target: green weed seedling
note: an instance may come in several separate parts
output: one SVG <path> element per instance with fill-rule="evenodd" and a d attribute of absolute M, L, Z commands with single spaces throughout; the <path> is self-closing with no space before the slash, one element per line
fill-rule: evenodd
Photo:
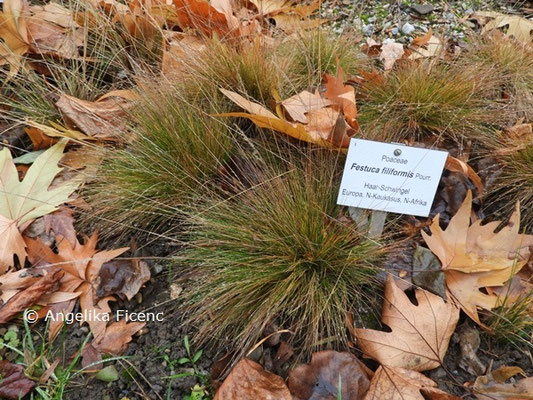
<path fill-rule="evenodd" d="M 171 375 L 166 377 L 169 381 L 167 392 L 167 399 L 171 399 L 171 385 L 173 380 L 194 376 L 199 382 L 191 389 L 191 393 L 183 398 L 185 400 L 207 400 L 211 398 L 208 388 L 209 382 L 208 376 L 201 371 L 197 364 L 203 354 L 203 350 L 201 349 L 195 352 L 191 350 L 189 339 L 187 335 L 184 338 L 184 346 L 187 356 L 173 361 L 167 354 L 163 354 L 162 357 L 166 362 L 170 369 Z M 174 374 L 174 370 L 177 365 L 184 367 L 188 367 L 193 370 L 176 374 Z"/>

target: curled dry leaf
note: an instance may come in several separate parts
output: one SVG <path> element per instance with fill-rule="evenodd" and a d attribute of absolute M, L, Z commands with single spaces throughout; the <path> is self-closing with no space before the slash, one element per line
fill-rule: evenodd
<path fill-rule="evenodd" d="M 236 93 L 224 89 L 220 89 L 222 93 L 248 112 L 249 113 L 237 112 L 218 114 L 214 116 L 231 117 L 237 117 L 248 118 L 256 125 L 261 128 L 271 129 L 288 135 L 296 139 L 313 143 L 328 145 L 322 138 L 312 135 L 306 130 L 304 125 L 299 123 L 292 123 L 277 117 L 277 116 L 261 105 L 248 100 Z"/>
<path fill-rule="evenodd" d="M 318 92 L 313 93 L 306 91 L 281 102 L 287 114 L 294 122 L 288 121 L 279 117 L 261 105 L 250 101 L 236 93 L 220 88 L 223 94 L 250 113 L 233 112 L 216 115 L 227 117 L 241 117 L 248 118 L 259 127 L 271 129 L 284 133 L 296 139 L 316 144 L 329 148 L 347 148 L 351 137 L 359 128 L 356 118 L 357 114 L 355 99 L 355 91 L 352 86 L 344 84 L 342 68 L 338 68 L 338 73 L 336 77 L 328 74 L 324 74 L 325 92 L 323 99 Z"/>
<path fill-rule="evenodd" d="M 34 305 L 38 300 L 42 296 L 53 288 L 59 286 L 58 283 L 64 273 L 59 267 L 54 267 L 45 273 L 43 276 L 28 287 L 19 292 L 13 296 L 4 304 L 0 308 L 0 324 L 4 324 L 17 314 Z"/>
<path fill-rule="evenodd" d="M 358 130 L 359 126 L 356 120 L 357 115 L 357 111 L 355 94 L 355 90 L 353 86 L 344 84 L 344 72 L 338 65 L 337 70 L 337 75 L 336 77 L 329 74 L 324 74 L 324 84 L 326 88 L 325 97 L 330 100 L 332 104 L 332 108 L 342 112 L 347 122 L 354 130 Z"/>
<path fill-rule="evenodd" d="M 417 371 L 426 371 L 440 366 L 459 318 L 459 309 L 452 303 L 447 303 L 440 297 L 423 290 L 414 290 L 418 305 L 413 304 L 406 295 L 396 284 L 393 277 L 389 275 L 385 290 L 384 304 L 382 314 L 382 322 L 390 328 L 392 332 L 385 332 L 368 329 L 355 329 L 359 346 L 365 354 L 375 359 L 385 366 L 404 368 Z"/>
<path fill-rule="evenodd" d="M 145 323 L 141 322 L 133 322 L 127 323 L 125 319 L 122 319 L 117 322 L 112 323 L 107 327 L 103 336 L 93 341 L 92 346 L 101 353 L 113 355 L 117 356 L 123 354 L 132 338 L 133 335 L 145 326 Z"/>
<path fill-rule="evenodd" d="M 401 59 L 404 54 L 404 49 L 402 43 L 397 43 L 392 39 L 386 39 L 383 43 L 381 47 L 380 59 L 382 60 L 383 64 L 385 70 L 389 70 L 393 68 L 394 65 L 397 60 Z"/>
<path fill-rule="evenodd" d="M 225 14 L 231 10 L 227 8 L 221 11 L 216 8 L 208 2 L 203 0 L 174 0 L 174 4 L 176 9 L 178 24 L 183 30 L 190 28 L 195 30 L 207 36 L 211 36 L 214 33 L 223 38 L 235 32 L 234 29 L 236 23 L 236 18 L 231 14 Z"/>
<path fill-rule="evenodd" d="M 137 96 L 132 90 L 116 90 L 108 93 L 95 101 L 90 101 L 82 100 L 66 94 L 61 94 L 55 105 L 62 114 L 65 122 L 73 127 L 77 128 L 92 138 L 106 140 L 115 140 L 119 139 L 126 125 L 126 119 L 127 111 L 132 105 Z"/>
<path fill-rule="evenodd" d="M 483 192 L 483 185 L 481 180 L 477 173 L 472 169 L 472 167 L 465 162 L 458 159 L 448 154 L 445 164 L 445 169 L 446 169 L 452 172 L 457 172 L 462 174 L 469 178 L 476 187 L 478 191 L 479 196 L 482 196 Z"/>
<path fill-rule="evenodd" d="M 39 155 L 27 171 L 21 183 L 19 179 L 17 170 L 11 156 L 9 149 L 5 148 L 0 151 L 0 217 L 0 228 L 6 236 L 7 240 L 0 241 L 0 275 L 14 265 L 13 255 L 17 254 L 21 267 L 24 263 L 26 254 L 14 227 L 24 229 L 29 221 L 55 211 L 58 205 L 64 203 L 77 187 L 79 183 L 71 182 L 66 182 L 48 190 L 53 180 L 62 169 L 57 165 L 62 157 L 66 142 L 60 142 Z"/>
<path fill-rule="evenodd" d="M 29 48 L 29 43 L 27 31 L 26 20 L 28 12 L 27 4 L 21 0 L 5 0 L 3 3 L 3 8 L 0 14 L 0 36 L 3 40 L 0 44 L 0 65 L 8 64 L 10 69 L 8 78 L 14 76 L 20 68 L 22 55 L 28 52 Z"/>
<path fill-rule="evenodd" d="M 506 36 L 512 36 L 516 39 L 529 44 L 532 40 L 531 32 L 533 29 L 533 22 L 517 15 L 509 15 L 493 12 L 476 12 L 473 17 L 479 17 L 486 18 L 484 17 L 492 18 L 483 28 L 482 33 L 486 33 L 495 29 L 507 27 Z"/>
<path fill-rule="evenodd" d="M 24 367 L 21 365 L 13 364 L 6 360 L 2 360 L 0 363 L 0 374 L 1 378 L 0 385 L 0 398 L 10 400 L 16 400 L 21 399 L 27 395 L 36 385 L 36 382 L 26 377 L 24 373 Z"/>
<path fill-rule="evenodd" d="M 512 383 L 504 383 L 511 377 L 519 373 L 523 374 L 523 371 L 517 367 L 512 367 L 502 366 L 496 370 L 485 375 L 477 377 L 474 383 L 468 383 L 467 386 L 472 388 L 476 397 L 480 400 L 524 400 L 533 399 L 533 377 L 526 378 Z"/>
<path fill-rule="evenodd" d="M 99 274 L 99 285 L 96 293 L 100 298 L 111 295 L 117 295 L 131 300 L 137 294 L 141 288 L 150 278 L 150 271 L 146 262 L 138 260 L 113 260 L 102 265 Z"/>
<path fill-rule="evenodd" d="M 422 374 L 418 372 L 397 367 L 380 366 L 374 375 L 370 384 L 370 388 L 363 400 L 423 400 L 427 398 L 434 400 L 461 400 L 457 397 L 446 393 L 438 389 L 436 383 Z"/>
<path fill-rule="evenodd" d="M 80 298 L 80 304 L 85 320 L 89 325 L 95 339 L 98 340 L 103 336 L 107 322 L 105 318 L 111 312 L 107 302 L 114 300 L 111 296 L 99 298 L 96 293 L 99 282 L 99 272 L 103 264 L 125 252 L 128 248 L 123 248 L 107 251 L 96 251 L 98 236 L 95 232 L 83 245 L 76 241 L 74 245 L 60 236 L 56 237 L 57 247 L 57 253 L 55 253 L 38 239 L 25 238 L 28 250 L 28 257 L 34 266 L 54 264 L 60 267 L 64 274 L 59 283 L 59 291 L 65 293 L 75 293 L 74 298 L 57 305 L 53 311 L 63 312 L 73 308 L 76 296 Z M 54 339 L 63 323 L 60 318 L 50 321 L 49 329 L 49 337 Z M 44 308 L 44 315 L 48 309 Z"/>
<path fill-rule="evenodd" d="M 306 115 L 311 111 L 323 108 L 330 105 L 330 101 L 321 97 L 317 90 L 314 94 L 308 91 L 304 91 L 302 92 L 282 101 L 281 103 L 287 113 L 294 122 L 308 123 L 309 121 Z"/>
<path fill-rule="evenodd" d="M 499 297 L 493 293 L 483 293 L 480 289 L 496 286 L 502 286 L 516 274 L 525 265 L 529 252 L 529 247 L 533 242 L 533 235 L 520 235 L 519 230 L 520 217 L 518 206 L 511 217 L 508 225 L 495 233 L 501 222 L 495 221 L 482 226 L 480 219 L 470 226 L 472 195 L 470 190 L 457 214 L 451 219 L 446 231 L 440 228 L 438 215 L 434 218 L 430 228 L 431 236 L 422 231 L 423 237 L 431 251 L 439 258 L 445 275 L 447 295 L 475 321 L 482 326 L 477 309 L 491 310 L 499 304 Z"/>
<path fill-rule="evenodd" d="M 312 354 L 311 364 L 299 365 L 289 373 L 288 382 L 288 386 L 294 400 L 307 400 L 311 399 L 330 400 L 337 400 L 339 392 L 342 399 L 351 400 L 357 400 L 362 398 L 369 388 L 370 382 L 359 360 L 353 355 L 347 352 L 330 351 L 323 351 Z"/>
<path fill-rule="evenodd" d="M 245 358 L 237 363 L 215 394 L 214 400 L 255 400 L 259 399 L 284 400 L 293 400 L 293 399 L 283 379 L 279 376 L 266 371 L 257 363 L 249 359 Z"/>
<path fill-rule="evenodd" d="M 0 215 L 0 236 L 2 239 L 0 246 L 0 268 L 1 272 L 5 272 L 9 267 L 14 265 L 14 255 L 17 256 L 20 265 L 23 265 L 27 255 L 24 241 L 17 226 L 17 222 Z"/>
<path fill-rule="evenodd" d="M 53 233 L 55 237 L 56 236 L 60 236 L 69 241 L 72 246 L 74 246 L 76 242 L 76 232 L 74 226 L 73 212 L 70 208 L 64 207 L 60 207 L 59 210 L 44 216 L 45 232 L 47 234 Z"/>

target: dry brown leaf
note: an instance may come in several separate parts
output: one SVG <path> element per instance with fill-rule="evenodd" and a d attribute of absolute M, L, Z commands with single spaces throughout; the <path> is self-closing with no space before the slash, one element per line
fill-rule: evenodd
<path fill-rule="evenodd" d="M 326 88 L 325 97 L 332 102 L 334 108 L 338 108 L 338 110 L 342 112 L 347 122 L 354 130 L 358 130 L 358 125 L 356 121 L 357 111 L 354 86 L 344 84 L 344 72 L 338 65 L 337 70 L 337 76 L 335 77 L 329 74 L 324 74 L 324 84 Z"/>
<path fill-rule="evenodd" d="M 0 398 L 8 400 L 18 400 L 23 398 L 36 386 L 37 382 L 27 378 L 24 372 L 24 366 L 13 364 L 6 360 L 2 360 L 0 363 L 0 375 L 2 378 L 0 382 Z"/>
<path fill-rule="evenodd" d="M 0 214 L 0 237 L 2 238 L 0 242 L 0 272 L 6 272 L 7 268 L 14 265 L 14 255 L 16 255 L 20 265 L 23 265 L 26 258 L 25 244 L 16 222 L 7 218 Z"/>
<path fill-rule="evenodd" d="M 447 292 L 450 298 L 459 306 L 475 321 L 482 326 L 477 310 L 479 308 L 490 310 L 496 307 L 499 303 L 498 295 L 482 293 L 479 289 L 495 286 L 502 286 L 516 274 L 522 268 L 526 261 L 530 246 L 533 242 L 533 235 L 519 235 L 519 223 L 520 217 L 518 207 L 511 217 L 509 225 L 496 233 L 496 229 L 500 223 L 496 221 L 482 226 L 480 219 L 470 226 L 472 195 L 469 191 L 460 209 L 451 220 L 446 230 L 442 230 L 439 225 L 439 215 L 435 217 L 430 228 L 431 236 L 422 231 L 423 237 L 431 251 L 439 258 L 445 275 Z"/>
<path fill-rule="evenodd" d="M 28 287 L 19 292 L 9 299 L 10 300 L 1 306 L 0 307 L 0 324 L 4 324 L 17 314 L 34 305 L 42 295 L 51 290 L 60 280 L 64 273 L 58 266 L 51 269 L 43 276 Z"/>
<path fill-rule="evenodd" d="M 41 130 L 33 127 L 25 127 L 25 131 L 29 137 L 32 143 L 33 148 L 34 152 L 36 150 L 46 149 L 50 147 L 57 142 L 57 140 L 49 137 L 44 134 Z"/>
<path fill-rule="evenodd" d="M 238 112 L 218 114 L 215 116 L 230 117 L 241 117 L 250 119 L 255 124 L 261 128 L 271 129 L 288 135 L 296 139 L 312 143 L 316 143 L 326 147 L 332 147 L 329 143 L 325 141 L 318 135 L 309 133 L 304 125 L 299 123 L 292 123 L 281 119 L 261 105 L 252 102 L 233 92 L 222 89 L 220 89 L 225 95 L 250 113 L 246 113 Z"/>
<path fill-rule="evenodd" d="M 139 260 L 113 260 L 102 265 L 99 274 L 99 286 L 97 290 L 97 294 L 100 298 L 111 295 L 117 295 L 131 300 L 137 294 L 141 288 L 150 278 L 150 271 L 146 262 Z"/>
<path fill-rule="evenodd" d="M 42 275 L 29 273 L 30 272 L 34 272 L 34 270 L 23 269 L 18 271 L 8 272 L 0 275 L 0 304 L 5 303 L 22 289 L 26 288 L 38 280 Z"/>
<path fill-rule="evenodd" d="M 381 47 L 380 59 L 383 63 L 384 68 L 386 71 L 392 69 L 394 65 L 397 60 L 401 59 L 404 54 L 404 49 L 402 44 L 394 42 L 394 40 L 385 40 Z"/>
<path fill-rule="evenodd" d="M 74 18 L 72 11 L 55 2 L 51 2 L 42 6 L 36 5 L 32 5 L 30 8 L 35 19 L 50 22 L 64 28 L 74 28 L 78 26 Z"/>
<path fill-rule="evenodd" d="M 260 399 L 279 400 L 292 400 L 292 397 L 283 379 L 279 376 L 266 371 L 257 363 L 251 360 L 244 358 L 237 363 L 215 394 L 214 400 L 256 400 Z"/>
<path fill-rule="evenodd" d="M 323 108 L 331 104 L 329 100 L 322 98 L 318 92 L 312 93 L 308 91 L 304 91 L 302 92 L 282 101 L 281 103 L 285 110 L 292 120 L 296 122 L 309 123 L 306 113 Z"/>
<path fill-rule="evenodd" d="M 435 382 L 418 372 L 401 368 L 395 367 L 380 366 L 374 375 L 370 384 L 370 388 L 363 400 L 423 400 L 427 398 L 434 400 L 460 400 L 460 398 L 446 393 L 438 389 Z"/>
<path fill-rule="evenodd" d="M 508 26 L 506 36 L 512 36 L 518 40 L 528 43 L 532 41 L 531 32 L 533 29 L 533 22 L 527 19 L 517 15 L 508 15 L 491 12 L 477 12 L 473 15 L 475 16 L 494 18 L 483 27 L 482 33 L 485 33 L 495 29 L 502 28 Z"/>
<path fill-rule="evenodd" d="M 259 13 L 264 15 L 267 14 L 274 14 L 286 11 L 290 9 L 291 5 L 291 0 L 250 0 L 251 3 L 255 5 Z"/>
<path fill-rule="evenodd" d="M 34 266 L 53 264 L 58 265 L 64 273 L 60 281 L 59 292 L 76 293 L 75 298 L 79 296 L 81 309 L 92 332 L 95 340 L 100 340 L 104 334 L 107 322 L 102 318 L 110 313 L 108 302 L 114 299 L 113 297 L 106 297 L 99 299 L 96 293 L 99 283 L 99 272 L 103 264 L 122 254 L 127 248 L 105 251 L 96 251 L 98 237 L 95 232 L 83 245 L 76 240 L 74 245 L 60 236 L 56 237 L 57 247 L 57 253 L 55 253 L 38 239 L 25 238 L 28 251 L 28 257 Z M 49 337 L 54 339 L 63 323 L 60 317 L 55 320 L 50 321 L 49 332 Z M 61 305 L 64 310 L 71 307 L 70 300 Z M 101 317 L 97 318 L 89 316 L 93 314 Z"/>
<path fill-rule="evenodd" d="M 368 329 L 355 329 L 359 346 L 365 354 L 375 359 L 385 366 L 398 367 L 418 371 L 424 371 L 436 368 L 441 365 L 459 317 L 459 309 L 452 303 L 447 303 L 440 297 L 420 289 L 415 290 L 418 305 L 414 305 L 407 296 L 396 284 L 393 277 L 389 275 L 385 290 L 385 296 L 382 314 L 382 322 L 390 328 L 392 332 L 385 332 Z"/>
<path fill-rule="evenodd" d="M 524 400 L 533 399 L 533 377 L 526 378 L 512 383 L 505 383 L 509 378 L 519 373 L 523 374 L 523 371 L 517 367 L 511 367 L 503 366 L 486 375 L 477 377 L 474 383 L 469 383 L 466 385 L 472 388 L 476 397 L 480 400 Z"/>
<path fill-rule="evenodd" d="M 145 326 L 145 323 L 137 322 L 133 322 L 127 323 L 125 319 L 122 319 L 117 322 L 112 323 L 106 328 L 105 333 L 101 338 L 96 339 L 92 342 L 92 346 L 98 351 L 103 354 L 108 354 L 116 356 L 123 354 L 132 338 L 133 335 Z"/>
<path fill-rule="evenodd" d="M 79 53 L 78 48 L 84 44 L 84 35 L 81 29 L 62 28 L 60 26 L 32 16 L 26 19 L 27 30 L 30 43 L 30 52 L 41 55 L 52 55 L 69 59 L 74 59 L 79 57 Z"/>
<path fill-rule="evenodd" d="M 96 139 L 109 140 L 117 140 L 123 133 L 126 123 L 127 110 L 133 105 L 133 99 L 137 98 L 136 94 L 131 91 L 113 91 L 103 96 L 96 101 L 90 101 L 82 100 L 66 94 L 61 94 L 55 104 L 63 116 L 64 120 L 72 126 L 78 128 L 86 134 Z"/>
<path fill-rule="evenodd" d="M 57 164 L 63 155 L 66 142 L 60 142 L 45 151 L 37 157 L 20 183 L 18 173 L 8 148 L 4 147 L 0 152 L 0 216 L 0 227 L 6 236 L 6 241 L 0 241 L 0 275 L 14 265 L 13 254 L 17 254 L 21 266 L 24 266 L 25 254 L 19 238 L 15 231 L 14 226 L 23 231 L 31 221 L 56 210 L 58 205 L 64 203 L 79 184 L 73 181 L 64 183 L 51 189 L 52 182 L 62 170 Z"/>
<path fill-rule="evenodd" d="M 445 163 L 445 169 L 453 172 L 457 172 L 461 173 L 470 179 L 475 186 L 478 191 L 478 195 L 482 197 L 483 191 L 483 185 L 481 180 L 477 173 L 465 162 L 458 159 L 450 155 L 449 154 Z"/>
<path fill-rule="evenodd" d="M 436 56 L 440 54 L 444 48 L 441 40 L 437 37 L 432 35 L 426 44 L 411 49 L 412 53 L 407 58 L 413 60 L 421 58 L 427 58 Z"/>
<path fill-rule="evenodd" d="M 329 20 L 323 19 L 316 19 L 302 18 L 298 15 L 294 14 L 279 14 L 272 17 L 276 23 L 276 27 L 280 28 L 288 34 L 299 32 L 316 28 L 328 21 Z"/>
<path fill-rule="evenodd" d="M 202 39 L 195 36 L 182 34 L 175 32 L 167 33 L 166 47 L 163 52 L 161 64 L 162 68 L 161 73 L 168 78 L 180 78 L 188 65 L 191 58 L 193 59 L 198 55 L 205 51 L 206 47 L 205 43 Z"/>
<path fill-rule="evenodd" d="M 342 399 L 351 400 L 361 399 L 363 395 L 367 392 L 370 382 L 365 372 L 361 366 L 361 362 L 352 354 L 345 352 L 323 351 L 312 354 L 312 358 L 310 364 L 301 365 L 290 371 L 287 384 L 294 400 L 306 400 L 310 399 L 331 400 L 336 400 L 338 397 L 340 383 L 340 391 Z"/>
<path fill-rule="evenodd" d="M 22 55 L 29 51 L 29 43 L 27 31 L 26 20 L 28 13 L 27 3 L 22 0 L 5 0 L 3 3 L 3 9 L 0 15 L 0 37 L 2 40 L 0 44 L 0 65 L 9 64 L 10 70 L 8 75 L 8 79 L 16 74 L 20 68 Z"/>
<path fill-rule="evenodd" d="M 54 236 L 61 236 L 70 242 L 71 246 L 75 246 L 76 240 L 76 232 L 74 226 L 73 211 L 69 208 L 64 207 L 60 207 L 60 209 L 50 214 L 44 216 L 45 230 L 46 234 L 53 232 Z"/>
<path fill-rule="evenodd" d="M 200 0 L 173 0 L 176 8 L 178 24 L 182 29 L 192 28 L 206 36 L 211 36 L 214 32 L 222 39 L 236 33 L 233 28 L 234 24 L 231 17 L 213 6 L 206 1 Z"/>

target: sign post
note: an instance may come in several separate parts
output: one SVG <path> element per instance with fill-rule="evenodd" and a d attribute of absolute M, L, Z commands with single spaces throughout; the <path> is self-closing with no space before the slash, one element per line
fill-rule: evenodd
<path fill-rule="evenodd" d="M 447 152 L 422 148 L 410 147 L 398 144 L 385 143 L 360 139 L 351 139 L 337 201 L 338 204 L 350 206 L 350 214 L 359 227 L 368 224 L 368 219 L 363 209 L 376 210 L 372 213 L 368 235 L 374 237 L 380 235 L 385 221 L 386 213 L 390 212 L 428 217 L 448 153 Z"/>

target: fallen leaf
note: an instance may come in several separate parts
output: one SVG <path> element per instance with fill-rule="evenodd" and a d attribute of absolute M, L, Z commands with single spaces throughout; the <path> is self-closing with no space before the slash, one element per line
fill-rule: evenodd
<path fill-rule="evenodd" d="M 45 230 L 46 234 L 53 233 L 55 238 L 55 236 L 60 236 L 69 241 L 72 246 L 74 246 L 77 240 L 76 236 L 76 232 L 74 226 L 73 211 L 69 208 L 64 207 L 60 207 L 59 210 L 44 216 Z"/>
<path fill-rule="evenodd" d="M 237 363 L 215 394 L 214 400 L 256 400 L 260 399 L 279 400 L 293 400 L 293 399 L 283 379 L 279 376 L 266 371 L 257 363 L 249 359 L 245 358 Z"/>
<path fill-rule="evenodd" d="M 452 172 L 457 172 L 461 173 L 470 179 L 475 186 L 478 191 L 478 195 L 482 197 L 483 191 L 483 185 L 481 180 L 477 173 L 472 169 L 472 167 L 465 162 L 458 159 L 448 154 L 445 164 L 445 169 Z"/>
<path fill-rule="evenodd" d="M 95 339 L 99 340 L 105 333 L 107 321 L 103 320 L 104 316 L 110 313 L 108 302 L 115 298 L 107 296 L 100 299 L 96 294 L 99 282 L 99 272 L 103 264 L 125 252 L 128 248 L 123 248 L 107 251 L 96 251 L 98 236 L 95 232 L 83 245 L 76 240 L 74 245 L 60 236 L 56 237 L 57 247 L 57 253 L 55 253 L 38 239 L 25 238 L 29 258 L 34 266 L 51 264 L 59 266 L 64 273 L 61 279 L 58 291 L 69 293 L 76 293 L 80 300 L 80 304 L 83 315 L 88 317 L 84 322 L 88 323 Z M 49 322 L 49 338 L 54 338 L 63 324 L 60 317 Z M 60 305 L 65 309 L 71 308 L 72 304 L 67 302 Z M 99 318 L 91 317 L 90 314 L 99 316 Z"/>
<path fill-rule="evenodd" d="M 32 5 L 30 8 L 35 19 L 50 22 L 64 28 L 74 28 L 78 26 L 74 18 L 72 11 L 68 9 L 57 3 L 52 2 L 42 6 L 36 5 Z"/>
<path fill-rule="evenodd" d="M 339 65 L 337 68 L 337 75 L 336 77 L 329 74 L 324 74 L 324 84 L 326 89 L 324 96 L 331 101 L 333 105 L 337 105 L 347 120 L 348 124 L 357 130 L 358 126 L 356 122 L 357 111 L 355 95 L 355 90 L 353 86 L 344 84 L 344 73 L 342 69 Z"/>
<path fill-rule="evenodd" d="M 380 366 L 371 381 L 369 390 L 363 400 L 423 400 L 427 398 L 434 400 L 460 400 L 460 398 L 446 393 L 438 389 L 436 383 L 422 374 L 418 372 L 397 367 Z"/>
<path fill-rule="evenodd" d="M 87 101 L 62 93 L 55 104 L 58 109 L 62 114 L 65 121 L 71 125 L 78 128 L 87 135 L 94 138 L 106 140 L 115 140 L 121 136 L 126 125 L 127 110 L 131 108 L 136 95 L 131 91 L 118 91 L 111 94 L 109 93 L 101 97 L 96 101 Z"/>
<path fill-rule="evenodd" d="M 518 206 L 510 219 L 509 225 L 498 232 L 494 232 L 501 222 L 495 221 L 482 226 L 480 219 L 470 225 L 472 193 L 469 191 L 460 209 L 450 221 L 446 230 L 442 230 L 439 225 L 439 214 L 434 218 L 430 228 L 431 236 L 422 231 L 422 235 L 431 251 L 440 259 L 446 280 L 447 295 L 475 321 L 482 326 L 477 309 L 491 310 L 499 304 L 499 299 L 497 295 L 484 293 L 480 290 L 487 287 L 502 286 L 516 274 L 525 264 L 529 250 L 529 246 L 533 241 L 533 235 L 519 235 L 519 228 L 520 217 Z"/>
<path fill-rule="evenodd" d="M 460 353 L 458 366 L 463 369 L 471 375 L 478 376 L 482 374 L 486 371 L 486 367 L 476 354 L 480 344 L 480 335 L 479 330 L 469 325 L 468 320 L 459 327 L 457 333 L 459 340 Z"/>
<path fill-rule="evenodd" d="M 16 255 L 21 266 L 23 266 L 26 258 L 25 244 L 15 221 L 8 219 L 2 215 L 0 215 L 0 236 L 2 239 L 0 242 L 0 273 L 3 273 L 8 268 L 14 265 L 14 255 Z"/>
<path fill-rule="evenodd" d="M 69 59 L 74 59 L 79 57 L 79 49 L 84 43 L 84 34 L 82 29 L 65 28 L 34 16 L 26 19 L 27 30 L 30 43 L 30 47 L 29 52 L 40 55 L 51 55 Z"/>
<path fill-rule="evenodd" d="M 326 147 L 332 147 L 318 135 L 313 135 L 308 132 L 303 124 L 297 123 L 292 123 L 281 119 L 261 105 L 250 101 L 241 96 L 236 93 L 222 89 L 220 89 L 227 97 L 250 113 L 234 112 L 214 115 L 225 117 L 241 117 L 250 119 L 255 124 L 261 128 L 271 129 L 288 135 L 296 139 L 312 143 L 320 144 Z"/>
<path fill-rule="evenodd" d="M 222 38 L 228 37 L 235 32 L 232 27 L 234 24 L 232 16 L 226 14 L 218 10 L 206 1 L 200 0 L 173 0 L 177 11 L 177 15 L 178 25 L 183 29 L 191 28 L 207 36 L 211 36 L 215 33 Z"/>
<path fill-rule="evenodd" d="M 33 150 L 37 150 L 46 149 L 50 147 L 58 141 L 45 135 L 42 131 L 36 128 L 32 127 L 25 127 L 25 131 L 29 137 L 32 142 Z"/>
<path fill-rule="evenodd" d="M 413 304 L 402 290 L 398 288 L 393 277 L 389 275 L 385 290 L 384 304 L 382 314 L 382 322 L 390 328 L 392 332 L 385 332 L 368 329 L 355 329 L 359 347 L 364 353 L 380 362 L 383 366 L 398 367 L 418 371 L 424 371 L 436 368 L 441 365 L 448 348 L 449 342 L 459 318 L 459 309 L 452 303 L 447 303 L 440 297 L 423 290 L 414 290 L 418 305 Z"/>
<path fill-rule="evenodd" d="M 515 367 L 502 366 L 496 371 L 490 372 L 486 375 L 477 377 L 474 383 L 468 383 L 467 386 L 473 390 L 476 397 L 480 400 L 522 400 L 533 399 L 533 377 L 526 378 L 512 383 L 505 383 L 506 380 L 518 373 L 523 373 L 522 369 Z"/>
<path fill-rule="evenodd" d="M 338 352 L 329 350 L 313 353 L 310 364 L 301 365 L 290 371 L 288 378 L 288 386 L 294 400 L 307 400 L 311 399 L 332 400 L 337 400 L 340 393 L 342 399 L 351 400 L 356 400 L 362 398 L 369 388 L 370 382 L 365 372 L 361 366 L 361 362 L 353 355 L 347 352 Z"/>
<path fill-rule="evenodd" d="M 493 13 L 476 12 L 473 16 L 489 17 L 494 18 L 485 25 L 482 30 L 482 34 L 495 29 L 502 28 L 508 26 L 506 36 L 514 36 L 515 39 L 528 43 L 532 41 L 531 32 L 533 29 L 533 22 L 517 15 L 508 15 L 491 12 Z"/>
<path fill-rule="evenodd" d="M 37 383 L 25 376 L 24 371 L 24 367 L 21 365 L 13 364 L 6 360 L 2 360 L 0 363 L 0 375 L 2 379 L 0 381 L 0 396 L 2 399 L 15 400 L 21 399 L 31 392 Z"/>
<path fill-rule="evenodd" d="M 433 35 L 428 41 L 428 42 L 415 48 L 415 47 L 411 48 L 411 53 L 408 57 L 408 59 L 414 60 L 416 59 L 433 57 L 439 55 L 444 48 L 441 40 L 437 37 Z"/>
<path fill-rule="evenodd" d="M 392 69 L 392 68 L 397 60 L 401 59 L 404 53 L 404 49 L 402 43 L 397 43 L 391 39 L 386 39 L 383 43 L 381 47 L 380 59 L 383 63 L 385 71 Z"/>
<path fill-rule="evenodd" d="M 290 8 L 291 4 L 290 0 L 250 0 L 251 3 L 255 5 L 260 14 L 270 14 L 279 13 L 287 10 Z"/>
<path fill-rule="evenodd" d="M 21 183 L 19 179 L 17 170 L 11 156 L 9 149 L 5 148 L 0 151 L 0 213 L 3 217 L 0 221 L 0 225 L 4 232 L 8 235 L 9 241 L 2 241 L 0 245 L 0 275 L 14 265 L 13 260 L 7 253 L 17 254 L 20 264 L 23 265 L 25 260 L 25 254 L 13 226 L 16 225 L 19 229 L 25 227 L 26 223 L 34 219 L 55 211 L 58 205 L 63 204 L 77 187 L 79 183 L 71 182 L 66 182 L 48 190 L 53 180 L 62 169 L 57 165 L 62 156 L 66 142 L 60 142 L 39 155 L 26 173 Z M 7 247 L 8 243 L 15 247 Z"/>
<path fill-rule="evenodd" d="M 280 14 L 272 17 L 276 23 L 276 27 L 280 28 L 288 34 L 291 34 L 317 28 L 318 27 L 328 21 L 327 19 L 317 19 L 303 18 L 298 15 L 294 14 Z"/>
<path fill-rule="evenodd" d="M 292 120 L 296 122 L 307 123 L 309 122 L 305 114 L 311 111 L 323 108 L 331 104 L 329 100 L 322 98 L 318 92 L 312 93 L 308 91 L 304 91 L 302 92 L 282 101 L 281 103 L 285 110 Z"/>
<path fill-rule="evenodd" d="M 102 337 L 93 341 L 92 346 L 101 353 L 117 356 L 123 354 L 132 338 L 134 334 L 145 326 L 145 323 L 139 322 L 133 322 L 127 323 L 125 319 L 122 319 L 117 322 L 112 323 L 106 328 L 105 333 Z"/>
<path fill-rule="evenodd" d="M 29 51 L 29 43 L 26 22 L 28 11 L 27 3 L 22 0 L 6 0 L 2 3 L 3 8 L 0 14 L 0 37 L 2 40 L 0 44 L 0 65 L 8 64 L 10 69 L 8 79 L 14 76 L 20 68 L 22 61 L 22 56 Z"/>
<path fill-rule="evenodd" d="M 137 259 L 135 260 L 114 260 L 103 264 L 99 272 L 99 285 L 96 293 L 100 298 L 111 295 L 118 295 L 126 298 L 130 300 L 138 293 L 141 288 L 150 278 L 150 271 L 146 262 Z"/>
<path fill-rule="evenodd" d="M 4 324 L 17 314 L 34 305 L 40 297 L 54 287 L 60 280 L 64 273 L 59 267 L 55 267 L 50 270 L 38 280 L 28 287 L 10 298 L 8 302 L 0 306 L 0 324 Z"/>

